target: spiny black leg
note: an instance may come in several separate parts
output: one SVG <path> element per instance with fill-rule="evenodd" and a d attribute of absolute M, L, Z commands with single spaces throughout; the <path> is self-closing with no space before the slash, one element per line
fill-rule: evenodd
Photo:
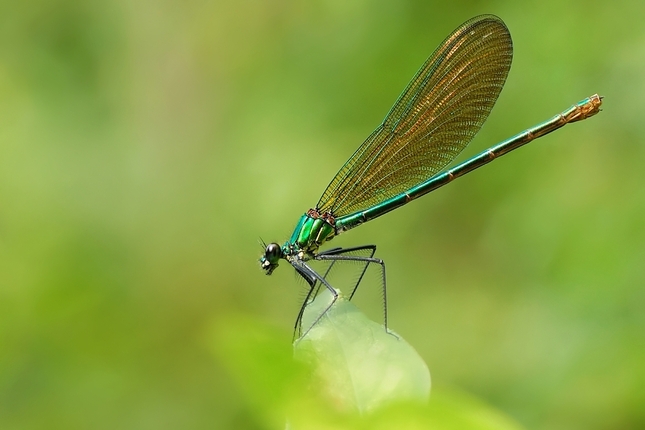
<path fill-rule="evenodd" d="M 381 265 L 383 301 L 383 305 L 384 325 L 387 332 L 388 331 L 387 308 L 387 297 L 386 278 L 385 263 L 380 258 L 356 256 L 342 255 L 348 252 L 367 249 L 373 250 L 372 255 L 375 251 L 376 247 L 372 245 L 369 246 L 345 249 L 329 253 L 322 253 L 315 256 L 315 260 L 349 261 L 357 261 L 366 263 L 360 278 L 352 293 L 352 297 L 356 290 L 369 264 L 377 264 Z"/>
<path fill-rule="evenodd" d="M 306 306 L 308 306 L 311 295 L 315 288 L 317 290 L 314 286 L 310 286 L 310 288 L 305 299 L 302 304 L 298 313 L 294 328 L 293 340 L 300 337 L 302 329 L 302 319 Z"/>
<path fill-rule="evenodd" d="M 321 283 L 320 282 L 316 282 L 313 293 L 313 295 L 311 290 L 308 296 L 310 300 L 307 304 L 314 300 L 317 295 L 318 295 Z M 332 261 L 322 277 L 326 279 L 334 266 L 335 262 L 336 261 Z M 338 250 L 342 248 L 336 248 L 333 250 Z"/>
<path fill-rule="evenodd" d="M 376 251 L 376 245 L 365 245 L 361 246 L 349 248 L 335 248 L 318 254 L 319 256 L 332 255 L 341 255 L 353 252 L 367 251 L 368 258 L 372 258 Z M 359 286 L 367 270 L 369 263 L 366 263 L 356 283 L 352 289 L 349 299 L 351 301 Z M 330 270 L 334 262 L 339 260 L 334 260 L 330 266 Z M 325 279 L 329 271 L 329 270 L 325 273 Z M 326 259 L 322 257 L 321 259 Z"/>
<path fill-rule="evenodd" d="M 319 274 L 303 261 L 299 260 L 289 261 L 296 270 L 310 285 L 310 290 L 302 305 L 297 318 L 294 330 L 294 339 L 304 337 L 318 322 L 327 312 L 331 308 L 338 298 L 338 294 L 334 288 L 328 283 L 324 277 Z M 323 284 L 332 293 L 333 298 L 330 304 L 325 309 L 313 322 L 304 333 L 301 333 L 302 318 L 304 314 L 304 310 L 309 303 L 310 298 L 315 289 L 316 293 L 317 291 L 316 285 L 318 282 Z"/>

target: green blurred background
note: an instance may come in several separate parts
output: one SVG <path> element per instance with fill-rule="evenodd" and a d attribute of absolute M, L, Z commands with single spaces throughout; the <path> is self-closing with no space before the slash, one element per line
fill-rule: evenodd
<path fill-rule="evenodd" d="M 0 4 L 0 429 L 60 429 L 260 428 L 234 378 L 216 357 L 208 334 L 214 324 L 235 325 L 241 316 L 279 331 L 287 344 L 304 286 L 284 264 L 269 278 L 260 271 L 258 238 L 282 242 L 345 160 L 381 120 L 412 75 L 443 38 L 465 20 L 482 13 L 495 13 L 506 21 L 514 40 L 514 62 L 507 83 L 486 125 L 460 160 L 547 118 L 595 92 L 605 96 L 603 112 L 592 119 L 566 127 L 406 207 L 333 240 L 339 247 L 375 242 L 388 265 L 390 322 L 426 359 L 436 385 L 454 386 L 477 396 L 532 429 L 624 429 L 645 427 L 645 152 L 645 26 L 643 1 L 351 1 L 122 1 L 38 0 Z"/>

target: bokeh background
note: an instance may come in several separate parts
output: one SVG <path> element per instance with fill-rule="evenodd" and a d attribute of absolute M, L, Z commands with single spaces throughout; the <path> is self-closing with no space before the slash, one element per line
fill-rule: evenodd
<path fill-rule="evenodd" d="M 490 118 L 460 160 L 549 117 L 595 92 L 605 96 L 603 113 L 587 121 L 570 125 L 409 205 L 334 240 L 341 247 L 375 242 L 388 265 L 390 324 L 426 359 L 436 385 L 452 386 L 476 396 L 531 429 L 624 429 L 645 427 L 645 31 L 643 1 L 340 1 L 125 1 L 35 0 L 0 4 L 0 428 L 7 429 L 41 428 L 90 429 L 263 428 L 209 336 L 214 325 L 237 325 L 242 318 L 283 333 L 287 349 L 303 286 L 284 264 L 268 278 L 258 268 L 259 239 L 282 242 L 349 155 L 378 124 L 421 63 L 456 26 L 479 13 L 495 13 L 506 21 L 514 40 L 514 61 L 507 83 Z"/>

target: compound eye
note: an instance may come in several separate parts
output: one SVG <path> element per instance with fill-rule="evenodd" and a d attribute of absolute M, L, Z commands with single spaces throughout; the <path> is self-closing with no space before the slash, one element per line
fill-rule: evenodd
<path fill-rule="evenodd" d="M 272 243 L 267 246 L 265 254 L 265 258 L 272 264 L 273 264 L 277 263 L 280 258 L 282 254 L 282 253 L 281 249 L 279 245 L 275 243 Z"/>

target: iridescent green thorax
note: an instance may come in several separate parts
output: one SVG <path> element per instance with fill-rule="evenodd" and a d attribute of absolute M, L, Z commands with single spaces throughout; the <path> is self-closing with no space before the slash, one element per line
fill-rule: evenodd
<path fill-rule="evenodd" d="M 321 214 L 315 209 L 310 209 L 307 213 L 302 216 L 297 225 L 288 242 L 283 247 L 284 253 L 288 255 L 294 253 L 303 252 L 306 254 L 314 254 L 323 243 L 332 239 L 336 233 L 334 217 L 329 214 Z"/>

